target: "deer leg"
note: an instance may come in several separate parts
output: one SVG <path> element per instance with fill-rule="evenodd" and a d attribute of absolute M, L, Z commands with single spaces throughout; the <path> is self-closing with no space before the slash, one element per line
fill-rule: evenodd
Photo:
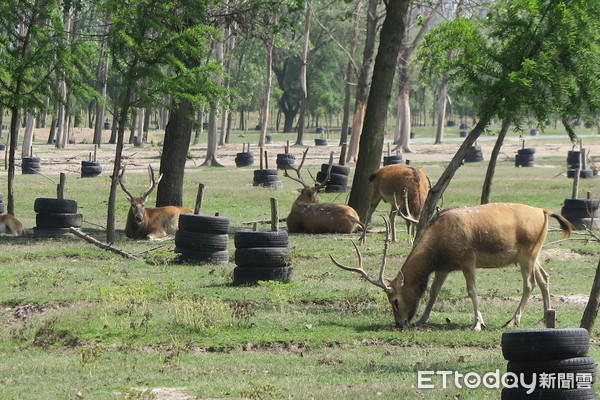
<path fill-rule="evenodd" d="M 376 201 L 371 201 L 369 210 L 368 211 L 367 216 L 364 223 L 364 228 L 362 234 L 360 238 L 360 244 L 365 244 L 366 242 L 366 238 L 367 228 L 370 222 L 372 215 L 376 208 L 379 203 L 380 199 Z"/>
<path fill-rule="evenodd" d="M 395 224 L 395 220 L 397 213 L 397 209 L 393 207 L 392 208 L 391 212 L 390 210 L 389 218 L 391 229 L 391 238 L 392 242 L 396 242 L 396 235 Z"/>
<path fill-rule="evenodd" d="M 415 325 L 422 325 L 426 323 L 440 290 L 448 275 L 447 272 L 436 271 L 433 282 L 431 286 L 429 299 L 424 311 L 422 315 Z"/>
<path fill-rule="evenodd" d="M 542 294 L 544 309 L 544 321 L 548 310 L 551 308 L 549 290 L 549 275 L 542 267 L 536 259 L 535 266 L 535 278 L 537 283 L 540 288 Z"/>
<path fill-rule="evenodd" d="M 486 328 L 482 315 L 479 310 L 478 303 L 478 299 L 476 290 L 475 268 L 473 264 L 473 267 L 467 268 L 463 270 L 463 274 L 466 280 L 468 294 L 471 299 L 473 305 L 475 318 L 474 322 L 471 326 L 471 329 L 475 331 L 481 331 L 482 328 Z"/>
<path fill-rule="evenodd" d="M 503 325 L 503 327 L 509 327 L 518 326 L 524 309 L 526 305 L 530 295 L 532 291 L 535 286 L 536 274 L 536 260 L 534 259 L 533 261 L 529 261 L 521 264 L 521 269 L 523 280 L 523 292 L 521 300 L 512 318 L 508 322 Z M 546 300 L 543 301 L 546 303 Z M 541 270 L 539 273 L 541 274 Z M 547 285 L 546 288 L 547 291 Z M 549 297 L 548 300 L 549 303 Z"/>

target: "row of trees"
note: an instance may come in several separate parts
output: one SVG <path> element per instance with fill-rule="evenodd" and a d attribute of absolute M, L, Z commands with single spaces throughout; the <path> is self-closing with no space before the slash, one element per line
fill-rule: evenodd
<path fill-rule="evenodd" d="M 103 121 L 111 119 L 113 129 L 109 142 L 116 144 L 107 222 L 108 241 L 113 240 L 118 169 L 128 126 L 140 125 L 139 140 L 152 112 L 165 132 L 160 172 L 165 176 L 157 190 L 157 205 L 180 204 L 185 158 L 195 125 L 208 122 L 208 149 L 204 165 L 218 167 L 217 146 L 227 142 L 237 113 L 240 128 L 247 129 L 249 112 L 259 112 L 261 130 L 257 144 L 265 144 L 272 98 L 278 111 L 276 124 L 285 132 L 297 131 L 296 144 L 301 145 L 307 120 L 342 114 L 342 142 L 349 142 L 347 161 L 357 161 L 354 188 L 349 201 L 363 216 L 368 206 L 368 191 L 361 190 L 369 173 L 379 166 L 389 106 L 396 105 L 395 140 L 404 151 L 410 151 L 411 106 L 436 110 L 438 131 L 437 142 L 442 142 L 447 99 L 452 98 L 479 121 L 448 170 L 448 181 L 467 149 L 494 117 L 503 120 L 506 127 L 523 121 L 523 116 L 532 113 L 541 122 L 554 113 L 565 119 L 597 110 L 597 64 L 597 2 L 545 0 L 493 1 L 457 0 L 389 1 L 367 0 L 343 1 L 307 0 L 180 0 L 173 2 L 154 0 L 70 0 L 6 0 L 0 6 L 0 105 L 11 114 L 7 207 L 14 214 L 13 196 L 14 164 L 21 120 L 26 121 L 22 152 L 28 151 L 33 125 L 52 117 L 49 139 L 62 149 L 76 119 L 85 120 L 94 128 L 94 143 L 101 145 Z M 433 190 L 432 203 L 442 189 Z M 347 138 L 348 127 L 356 134 Z"/>

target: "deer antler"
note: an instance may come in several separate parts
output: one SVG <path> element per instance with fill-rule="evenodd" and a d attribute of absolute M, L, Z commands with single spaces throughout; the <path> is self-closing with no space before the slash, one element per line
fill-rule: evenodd
<path fill-rule="evenodd" d="M 376 280 L 370 277 L 366 271 L 362 267 L 362 256 L 358 247 L 354 241 L 352 242 L 356 251 L 359 265 L 358 267 L 352 267 L 346 266 L 340 263 L 330 254 L 330 257 L 333 263 L 338 267 L 345 270 L 358 273 L 365 279 L 374 285 L 379 287 L 388 292 L 392 290 L 389 286 L 384 283 L 384 275 L 387 259 L 387 255 L 390 239 L 390 226 L 388 221 L 384 217 L 384 221 L 386 226 L 386 237 L 384 245 L 383 255 L 379 275 L 379 279 Z"/>
<path fill-rule="evenodd" d="M 414 217 L 410 211 L 410 210 L 408 202 L 408 197 L 406 187 L 404 190 L 404 203 L 406 210 L 406 214 L 403 213 L 400 207 L 398 207 L 396 199 L 396 195 L 394 191 L 394 205 L 398 213 L 401 217 L 407 221 L 415 224 L 419 224 L 419 220 Z"/>
<path fill-rule="evenodd" d="M 331 152 L 329 162 L 329 166 L 327 170 L 326 177 L 322 182 L 317 182 L 315 179 L 316 184 L 314 190 L 315 188 L 315 192 L 319 192 L 317 191 L 328 182 L 331 178 L 331 171 L 333 167 L 333 152 Z"/>
<path fill-rule="evenodd" d="M 125 171 L 125 166 L 124 164 L 121 168 L 121 171 L 119 175 L 118 176 L 118 181 L 122 189 L 129 197 L 131 199 L 134 197 L 126 188 L 123 182 L 123 178 Z"/>
<path fill-rule="evenodd" d="M 146 199 L 155 188 L 161 180 L 163 176 L 161 173 L 158 178 L 159 179 L 155 179 L 155 177 L 153 169 L 151 165 L 149 163 L 148 167 L 150 179 L 150 186 L 148 190 L 143 194 L 143 198 Z"/>
<path fill-rule="evenodd" d="M 291 165 L 286 165 L 284 171 L 284 176 L 289 178 L 299 183 L 305 187 L 307 187 L 308 186 L 301 177 L 300 172 L 300 170 L 305 162 L 306 156 L 309 150 L 309 148 L 307 148 L 303 154 L 302 160 L 299 166 L 298 167 L 294 167 Z M 288 173 L 288 168 L 289 168 L 296 172 L 298 178 L 291 177 Z"/>

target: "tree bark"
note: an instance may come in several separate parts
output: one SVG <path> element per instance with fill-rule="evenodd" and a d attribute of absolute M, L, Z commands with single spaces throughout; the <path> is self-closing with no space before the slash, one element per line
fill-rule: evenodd
<path fill-rule="evenodd" d="M 299 121 L 298 126 L 298 131 L 295 145 L 303 145 L 304 130 L 308 96 L 307 79 L 308 48 L 310 41 L 310 36 L 312 4 L 312 0 L 307 0 L 306 7 L 304 38 L 303 48 L 301 56 L 300 74 L 301 90 Z"/>
<path fill-rule="evenodd" d="M 600 263 L 599 261 L 597 268 L 593 284 L 589 298 L 588 302 L 584 311 L 581 322 L 580 327 L 585 329 L 591 333 L 597 316 L 600 305 Z"/>
<path fill-rule="evenodd" d="M 511 124 L 511 118 L 505 117 L 502 122 L 501 129 L 491 154 L 487 169 L 486 175 L 482 189 L 481 204 L 485 204 L 489 203 L 494 174 L 498 156 L 507 132 Z"/>
<path fill-rule="evenodd" d="M 436 134 L 435 140 L 434 144 L 441 144 L 443 140 L 444 132 L 446 107 L 448 91 L 448 75 L 449 74 L 445 73 L 442 78 L 439 90 L 439 101 L 437 121 Z"/>
<path fill-rule="evenodd" d="M 7 183 L 7 213 L 15 216 L 14 203 L 14 188 L 15 166 L 15 156 L 19 132 L 19 109 L 16 107 L 11 107 L 10 137 L 9 144 L 9 157 Z"/>
<path fill-rule="evenodd" d="M 391 90 L 396 69 L 397 60 L 404 36 L 404 26 L 406 13 L 410 2 L 406 0 L 398 0 L 386 2 L 386 14 L 380 34 L 380 42 L 375 62 L 363 128 L 360 140 L 360 149 L 351 192 L 348 204 L 357 211 L 363 220 L 366 218 L 370 200 L 370 187 L 368 183 L 368 176 L 380 166 L 388 107 L 391 95 Z"/>
<path fill-rule="evenodd" d="M 163 206 L 172 205 L 181 206 L 183 198 L 183 181 L 188 149 L 190 144 L 193 126 L 191 117 L 194 113 L 192 105 L 189 101 L 185 100 L 175 106 L 171 113 L 169 121 L 166 127 L 162 155 L 161 153 L 160 173 L 163 176 L 158 186 L 157 191 L 156 206 Z"/>
<path fill-rule="evenodd" d="M 265 141 L 266 137 L 268 121 L 269 121 L 268 114 L 272 84 L 273 72 L 272 66 L 273 62 L 273 56 L 274 38 L 275 37 L 271 36 L 265 40 L 265 48 L 267 56 L 266 65 L 265 94 L 264 95 L 263 106 L 261 120 L 261 131 L 258 144 L 260 148 L 265 145 Z"/>
<path fill-rule="evenodd" d="M 360 140 L 366 111 L 366 107 L 370 85 L 370 80 L 372 69 L 377 31 L 378 20 L 377 13 L 378 0 L 369 0 L 367 11 L 366 36 L 363 51 L 363 60 L 357 84 L 355 99 L 355 106 L 352 124 L 352 133 L 348 147 L 346 158 L 346 162 L 355 162 L 358 157 Z"/>
<path fill-rule="evenodd" d="M 33 140 L 33 132 L 35 124 L 36 118 L 32 114 L 28 113 L 26 115 L 25 131 L 24 131 L 22 147 L 21 152 L 22 157 L 27 157 L 31 156 L 31 148 Z"/>

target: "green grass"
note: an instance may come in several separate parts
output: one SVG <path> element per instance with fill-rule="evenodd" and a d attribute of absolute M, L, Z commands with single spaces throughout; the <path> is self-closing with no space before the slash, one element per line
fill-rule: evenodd
<path fill-rule="evenodd" d="M 143 257 L 148 261 L 129 261 L 76 239 L 0 238 L 0 318 L 0 350 L 4 358 L 0 366 L 0 399 L 165 399 L 148 388 L 164 388 L 196 398 L 229 399 L 334 399 L 459 398 L 498 399 L 498 389 L 439 388 L 441 381 L 434 379 L 437 389 L 417 389 L 417 370 L 450 370 L 484 373 L 507 368 L 500 349 L 501 325 L 513 316 L 521 291 L 521 277 L 516 267 L 478 271 L 478 290 L 482 312 L 489 328 L 479 333 L 468 330 L 474 316 L 461 273 L 449 275 L 426 327 L 399 330 L 392 328 L 393 318 L 384 293 L 356 275 L 336 268 L 329 259 L 329 253 L 345 264 L 356 263 L 352 242 L 359 235 L 291 235 L 290 242 L 294 279 L 288 284 L 268 282 L 253 286 L 233 286 L 232 277 L 233 264 L 199 266 L 172 264 L 173 241 L 132 241 L 125 238 L 122 231 L 128 206 L 125 196 L 118 196 L 118 248 Z M 283 218 L 297 195 L 297 183 L 284 179 L 282 191 L 251 187 L 253 167 L 237 169 L 193 167 L 186 171 L 184 204 L 193 205 L 198 182 L 206 185 L 202 212 L 229 217 L 234 229 L 250 229 L 250 222 L 270 219 L 269 197 L 277 198 Z M 558 327 L 578 327 L 585 304 L 562 301 L 568 296 L 589 294 L 600 251 L 600 244 L 578 234 L 571 241 L 559 241 L 559 233 L 551 231 L 544 249 L 556 249 L 540 260 L 551 276 L 551 289 Z M 572 182 L 559 174 L 564 168 L 562 159 L 550 158 L 535 161 L 544 167 L 516 169 L 510 161 L 499 162 L 491 200 L 522 202 L 559 211 L 562 201 L 570 195 Z M 65 197 L 77 200 L 85 219 L 84 230 L 103 239 L 109 182 L 106 174 L 100 178 L 84 179 L 69 175 Z M 17 213 L 28 229 L 35 225 L 34 199 L 55 196 L 55 183 L 40 176 L 18 175 L 15 190 Z M 482 181 L 482 165 L 466 164 L 461 168 L 444 196 L 444 207 L 478 203 Z M 383 241 L 383 222 L 377 215 L 366 246 L 361 246 L 365 267 L 375 275 L 380 264 Z M 394 276 L 411 248 L 402 230 L 398 242 L 390 247 L 386 276 Z M 522 320 L 522 328 L 539 328 L 542 311 L 539 290 L 535 290 Z M 146 190 L 146 175 L 131 173 L 126 186 L 133 192 Z M 441 162 L 423 165 L 434 182 L 444 169 Z M 580 192 L 597 192 L 597 180 L 583 181 Z M 321 201 L 346 201 L 346 195 L 322 194 Z M 597 328 L 593 335 L 592 357 L 600 357 Z M 377 212 L 387 216 L 389 206 L 381 203 Z"/>

